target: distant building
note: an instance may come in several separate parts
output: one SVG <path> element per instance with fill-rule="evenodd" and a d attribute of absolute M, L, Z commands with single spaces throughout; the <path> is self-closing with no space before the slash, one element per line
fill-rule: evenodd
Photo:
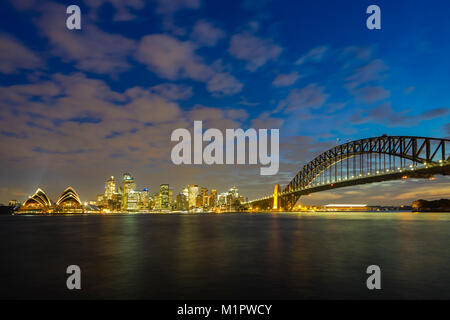
<path fill-rule="evenodd" d="M 161 210 L 161 199 L 159 191 L 158 193 L 154 194 L 153 199 L 153 209 L 157 210 Z"/>
<path fill-rule="evenodd" d="M 105 186 L 104 199 L 107 200 L 112 200 L 116 191 L 116 183 L 113 175 L 106 181 Z"/>
<path fill-rule="evenodd" d="M 163 209 L 170 209 L 171 200 L 170 202 L 169 199 L 169 185 L 167 184 L 161 184 L 160 186 L 160 190 L 159 194 L 160 198 L 160 208 Z"/>
<path fill-rule="evenodd" d="M 188 208 L 188 204 L 187 197 L 182 193 L 181 193 L 176 196 L 176 209 L 182 211 L 186 211 L 190 208 Z"/>
<path fill-rule="evenodd" d="M 217 199 L 217 191 L 216 189 L 212 189 L 210 193 L 209 203 L 209 207 L 213 208 L 216 207 Z"/>
<path fill-rule="evenodd" d="M 368 205 L 366 204 L 329 204 L 325 205 L 325 210 L 328 211 L 368 211 L 369 209 Z"/>
<path fill-rule="evenodd" d="M 127 193 L 127 195 L 125 205 L 125 210 L 130 212 L 137 211 L 138 209 L 139 193 L 133 190 L 132 190 Z"/>
<path fill-rule="evenodd" d="M 8 205 L 11 207 L 15 207 L 19 205 L 20 204 L 19 201 L 15 200 L 10 200 Z"/>
<path fill-rule="evenodd" d="M 200 193 L 200 187 L 197 185 L 188 185 L 188 201 L 189 209 L 197 207 L 197 197 Z"/>
<path fill-rule="evenodd" d="M 131 191 L 135 191 L 136 189 L 136 185 L 133 176 L 132 177 L 129 173 L 125 173 L 123 176 L 123 192 L 122 209 L 126 210 L 127 205 L 128 201 L 128 196 Z"/>
<path fill-rule="evenodd" d="M 173 194 L 173 188 L 169 188 L 169 207 L 172 207 L 174 203 Z"/>
<path fill-rule="evenodd" d="M 239 199 L 239 192 L 237 187 L 235 186 L 234 186 L 230 188 L 228 192 L 228 193 L 232 195 L 232 197 L 237 199 L 238 197 Z"/>
<path fill-rule="evenodd" d="M 189 191 L 188 187 L 187 187 L 183 189 L 182 192 L 185 196 L 187 200 L 189 197 Z"/>
<path fill-rule="evenodd" d="M 148 209 L 150 206 L 150 193 L 148 188 L 145 188 L 137 193 L 139 193 L 139 200 L 138 205 L 139 209 Z"/>
<path fill-rule="evenodd" d="M 201 187 L 201 193 L 202 201 L 201 206 L 203 207 L 207 207 L 208 205 L 208 189 L 203 187 Z"/>

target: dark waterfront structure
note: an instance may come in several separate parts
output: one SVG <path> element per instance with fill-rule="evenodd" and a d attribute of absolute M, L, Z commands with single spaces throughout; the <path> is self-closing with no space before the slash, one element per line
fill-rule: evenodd
<path fill-rule="evenodd" d="M 424 200 L 420 200 L 414 201 L 412 205 L 412 210 L 416 212 L 450 212 L 450 199 L 443 199 L 430 201 Z"/>

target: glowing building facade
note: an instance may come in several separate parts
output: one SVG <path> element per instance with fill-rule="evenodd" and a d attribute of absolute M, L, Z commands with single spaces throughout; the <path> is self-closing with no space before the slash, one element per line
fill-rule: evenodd
<path fill-rule="evenodd" d="M 35 193 L 26 200 L 18 211 L 19 214 L 28 213 L 44 214 L 49 213 L 83 213 L 84 209 L 83 205 L 76 191 L 71 187 L 67 187 L 61 194 L 58 198 L 55 204 L 53 205 L 50 199 L 42 189 L 38 188 Z"/>
<path fill-rule="evenodd" d="M 31 196 L 27 199 L 19 210 L 19 213 L 46 213 L 52 210 L 52 204 L 50 199 L 49 198 L 42 189 L 38 188 L 32 196 Z"/>
<path fill-rule="evenodd" d="M 123 189 L 122 204 L 122 208 L 123 210 L 127 210 L 128 197 L 132 190 L 134 192 L 136 189 L 136 184 L 133 177 L 130 173 L 125 173 L 123 176 Z M 133 203 L 134 199 L 132 199 Z"/>
<path fill-rule="evenodd" d="M 84 209 L 80 199 L 77 193 L 72 187 L 67 187 L 62 193 L 59 197 L 56 203 L 55 209 L 54 211 L 58 213 L 83 213 Z"/>
<path fill-rule="evenodd" d="M 201 191 L 200 187 L 197 185 L 188 185 L 188 202 L 189 208 L 193 208 L 197 207 L 197 198 L 199 195 Z"/>
<path fill-rule="evenodd" d="M 167 184 L 161 184 L 160 187 L 160 193 L 159 191 L 160 199 L 160 205 L 161 209 L 169 209 L 170 207 L 171 202 L 169 202 L 169 185 Z"/>
<path fill-rule="evenodd" d="M 116 193 L 116 183 L 113 175 L 106 181 L 105 186 L 104 200 L 112 200 L 114 196 Z"/>

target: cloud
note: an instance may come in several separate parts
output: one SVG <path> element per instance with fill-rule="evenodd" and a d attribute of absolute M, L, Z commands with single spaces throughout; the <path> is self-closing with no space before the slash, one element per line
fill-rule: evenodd
<path fill-rule="evenodd" d="M 314 159 L 314 157 L 326 151 L 335 146 L 335 142 L 331 141 L 320 142 L 310 136 L 291 136 L 284 138 L 280 145 L 280 150 L 283 150 L 282 155 L 283 161 L 295 164 L 294 170 L 296 171 L 300 170 L 303 165 Z M 295 173 L 290 177 L 293 178 Z"/>
<path fill-rule="evenodd" d="M 225 32 L 211 24 L 211 23 L 205 20 L 199 20 L 195 25 L 191 36 L 194 41 L 200 45 L 211 46 L 216 45 L 219 40 L 225 37 Z"/>
<path fill-rule="evenodd" d="M 430 110 L 426 111 L 420 115 L 420 119 L 422 120 L 426 120 L 435 118 L 439 117 L 444 116 L 450 113 L 450 109 L 448 108 L 437 108 Z"/>
<path fill-rule="evenodd" d="M 53 52 L 67 62 L 75 62 L 77 68 L 84 71 L 88 71 L 99 73 L 117 74 L 130 68 L 127 58 L 135 49 L 135 41 L 126 38 L 117 34 L 106 33 L 93 24 L 92 24 L 85 18 L 82 23 L 82 30 L 78 31 L 74 31 L 68 30 L 65 26 L 66 13 L 66 8 L 62 5 L 51 3 L 46 3 L 40 7 L 42 14 L 36 22 L 42 34 L 48 38 L 53 47 Z"/>
<path fill-rule="evenodd" d="M 201 81 L 205 81 L 212 76 L 213 70 L 205 64 L 199 56 L 195 54 L 195 46 L 189 41 L 182 42 L 171 36 L 162 34 L 155 34 L 144 37 L 140 42 L 136 54 L 136 59 L 147 66 L 151 70 L 161 77 L 173 80 L 186 77 Z"/>
<path fill-rule="evenodd" d="M 416 87 L 414 86 L 410 86 L 406 88 L 405 87 L 404 92 L 405 94 L 409 94 L 416 90 Z"/>
<path fill-rule="evenodd" d="M 159 170 L 165 170 L 170 159 L 170 133 L 177 128 L 189 128 L 195 120 L 204 120 L 204 127 L 223 128 L 240 128 L 250 115 L 243 109 L 235 108 L 214 108 L 197 105 L 191 110 L 183 111 L 177 103 L 166 97 L 181 98 L 186 95 L 185 88 L 177 88 L 163 84 L 151 88 L 133 87 L 122 93 L 114 91 L 102 80 L 93 79 L 79 73 L 70 75 L 55 74 L 47 81 L 12 86 L 0 87 L 0 118 L 3 124 L 0 133 L 0 147 L 14 146 L 0 161 L 2 166 L 15 170 L 30 170 L 34 166 L 42 165 L 51 159 L 51 172 L 62 179 L 66 166 L 77 164 L 71 174 L 85 170 L 89 173 L 94 167 L 104 170 L 105 166 L 119 168 L 144 167 L 150 164 Z"/>
<path fill-rule="evenodd" d="M 340 55 L 342 58 L 346 58 L 350 56 L 360 60 L 369 60 L 372 55 L 372 50 L 371 48 L 355 46 L 348 46 L 342 50 Z"/>
<path fill-rule="evenodd" d="M 197 81 L 206 82 L 208 91 L 220 95 L 232 95 L 242 90 L 242 84 L 229 73 L 218 72 L 211 67 L 205 64 L 202 58 L 195 53 L 196 46 L 191 41 L 181 41 L 169 35 L 157 34 L 147 36 L 142 39 L 136 53 L 136 59 L 144 64 L 151 70 L 163 78 L 174 80 L 185 78 L 189 78 Z"/>
<path fill-rule="evenodd" d="M 252 120 L 251 125 L 252 128 L 261 129 L 278 129 L 282 127 L 284 123 L 284 119 L 280 118 L 271 117 L 269 112 L 263 112 L 256 118 Z"/>
<path fill-rule="evenodd" d="M 270 60 L 275 60 L 279 56 L 282 51 L 281 47 L 275 44 L 272 40 L 259 38 L 247 32 L 236 34 L 231 38 L 229 50 L 230 54 L 236 58 L 247 61 L 246 69 L 250 71 L 255 71 L 259 68 L 264 65 Z"/>
<path fill-rule="evenodd" d="M 249 106 L 255 106 L 261 104 L 258 102 L 251 102 L 247 101 L 245 97 L 243 96 L 241 96 L 241 100 L 238 103 L 242 105 Z"/>
<path fill-rule="evenodd" d="M 224 109 L 209 107 L 201 105 L 195 105 L 188 113 L 188 118 L 192 124 L 196 120 L 203 120 L 203 129 L 210 128 L 217 128 L 221 130 L 229 129 L 234 128 L 238 128 L 242 127 L 243 122 L 249 117 L 248 113 L 243 109 Z"/>
<path fill-rule="evenodd" d="M 155 0 L 157 3 L 156 13 L 162 15 L 163 25 L 164 29 L 169 31 L 177 35 L 185 35 L 185 30 L 176 26 L 174 22 L 174 16 L 175 12 L 185 9 L 196 9 L 200 8 L 201 4 L 201 0 Z"/>
<path fill-rule="evenodd" d="M 321 46 L 312 49 L 307 53 L 298 59 L 295 63 L 297 65 L 301 65 L 308 62 L 318 62 L 322 60 L 328 50 L 328 46 Z"/>
<path fill-rule="evenodd" d="M 113 6 L 116 11 L 113 17 L 113 21 L 127 21 L 135 19 L 136 15 L 132 13 L 132 10 L 139 10 L 145 8 L 145 0 L 129 0 L 125 1 L 121 0 L 90 0 L 86 1 L 86 5 L 92 9 L 96 10 L 96 11 L 100 9 L 104 4 L 109 4 Z"/>
<path fill-rule="evenodd" d="M 300 75 L 296 72 L 294 71 L 288 74 L 280 74 L 273 80 L 272 85 L 275 87 L 280 87 L 289 86 L 295 83 L 300 77 Z"/>
<path fill-rule="evenodd" d="M 11 4 L 17 9 L 20 10 L 27 10 L 31 9 L 36 6 L 37 2 L 37 0 L 10 0 Z"/>
<path fill-rule="evenodd" d="M 151 87 L 150 90 L 151 92 L 155 93 L 164 97 L 169 100 L 184 100 L 188 99 L 193 96 L 192 87 L 187 86 L 183 85 L 178 85 L 171 83 L 164 83 Z"/>
<path fill-rule="evenodd" d="M 231 75 L 228 73 L 217 73 L 208 81 L 207 86 L 208 91 L 220 95 L 234 95 L 242 90 L 243 84 Z"/>
<path fill-rule="evenodd" d="M 18 72 L 21 69 L 33 70 L 38 68 L 42 68 L 44 64 L 43 60 L 38 56 L 28 49 L 18 41 L 12 37 L 6 34 L 0 34 L 0 73 L 11 74 Z"/>
<path fill-rule="evenodd" d="M 446 134 L 450 135 L 450 123 L 448 123 L 443 126 L 443 130 Z"/>
<path fill-rule="evenodd" d="M 366 86 L 355 91 L 354 94 L 357 100 L 367 103 L 371 104 L 381 100 L 383 100 L 389 97 L 390 97 L 390 92 L 382 87 L 380 86 Z"/>
<path fill-rule="evenodd" d="M 287 98 L 279 102 L 275 112 L 278 112 L 284 110 L 285 113 L 289 112 L 293 112 L 304 109 L 321 107 L 327 99 L 328 95 L 324 93 L 324 87 L 320 86 L 316 84 L 311 84 L 301 89 L 292 89 Z"/>
<path fill-rule="evenodd" d="M 0 103 L 2 107 L 2 117 L 10 123 L 3 130 L 35 137 L 26 141 L 30 146 L 22 146 L 22 150 L 48 150 L 64 154 L 72 150 L 85 150 L 101 152 L 103 148 L 111 147 L 115 148 L 119 146 L 102 143 L 102 138 L 107 136 L 114 132 L 124 133 L 142 129 L 149 125 L 157 124 L 162 125 L 167 122 L 175 122 L 181 119 L 182 111 L 176 103 L 171 102 L 160 96 L 138 87 L 126 90 L 123 94 L 112 91 L 103 81 L 86 78 L 83 74 L 65 75 L 57 74 L 52 77 L 52 81 L 33 84 L 1 87 L 0 91 L 10 91 L 9 95 L 0 99 Z"/>
<path fill-rule="evenodd" d="M 417 115 L 411 115 L 409 110 L 396 111 L 392 108 L 391 103 L 385 103 L 370 109 L 354 113 L 350 118 L 350 122 L 357 124 L 372 122 L 383 124 L 392 127 L 411 127 L 423 121 L 445 116 L 450 112 L 448 108 L 437 108 L 428 110 Z"/>
<path fill-rule="evenodd" d="M 357 68 L 355 72 L 347 78 L 347 86 L 349 89 L 353 89 L 367 83 L 375 82 L 381 80 L 385 78 L 385 73 L 388 68 L 384 62 L 379 59 L 377 59 L 370 62 L 362 67 Z"/>
<path fill-rule="evenodd" d="M 158 4 L 156 11 L 159 13 L 164 14 L 171 14 L 179 10 L 184 9 L 197 9 L 201 6 L 201 1 L 199 0 L 155 0 Z"/>

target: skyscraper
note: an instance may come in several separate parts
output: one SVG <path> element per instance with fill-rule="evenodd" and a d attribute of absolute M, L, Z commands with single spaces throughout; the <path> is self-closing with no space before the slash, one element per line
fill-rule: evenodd
<path fill-rule="evenodd" d="M 189 209 L 194 208 L 196 207 L 197 201 L 197 197 L 200 193 L 200 187 L 197 185 L 188 185 L 188 199 Z"/>
<path fill-rule="evenodd" d="M 114 195 L 116 192 L 116 183 L 113 175 L 106 181 L 105 185 L 104 200 L 112 200 Z"/>
<path fill-rule="evenodd" d="M 173 188 L 169 188 L 169 194 L 168 192 L 169 198 L 168 196 L 169 207 L 171 208 L 174 202 L 173 195 Z"/>
<path fill-rule="evenodd" d="M 182 193 L 181 193 L 176 196 L 176 206 L 177 210 L 184 211 L 188 210 L 188 206 L 187 197 Z"/>
<path fill-rule="evenodd" d="M 161 209 L 168 209 L 170 208 L 169 195 L 169 185 L 167 184 L 161 184 L 160 187 L 160 193 Z"/>
<path fill-rule="evenodd" d="M 208 206 L 208 189 L 204 187 L 201 187 L 201 198 L 202 196 L 201 206 L 206 207 Z"/>
<path fill-rule="evenodd" d="M 229 190 L 229 194 L 231 194 L 233 198 L 236 198 L 236 200 L 239 196 L 239 192 L 237 187 L 235 186 L 231 187 Z"/>
<path fill-rule="evenodd" d="M 135 191 L 136 187 L 136 185 L 134 181 L 134 179 L 129 173 L 125 173 L 123 176 L 123 200 L 122 207 L 125 211 L 126 210 L 128 198 L 128 194 L 132 191 Z"/>
<path fill-rule="evenodd" d="M 212 189 L 210 193 L 209 204 L 210 207 L 213 208 L 216 206 L 217 200 L 217 191 L 216 189 Z"/>
<path fill-rule="evenodd" d="M 137 211 L 138 209 L 139 193 L 133 190 L 132 190 L 130 191 L 129 191 L 126 198 L 127 200 L 125 204 L 125 210 L 128 211 Z"/>
<path fill-rule="evenodd" d="M 149 207 L 150 197 L 150 193 L 148 188 L 145 188 L 137 193 L 139 193 L 139 200 L 138 205 L 140 209 L 148 209 Z"/>

